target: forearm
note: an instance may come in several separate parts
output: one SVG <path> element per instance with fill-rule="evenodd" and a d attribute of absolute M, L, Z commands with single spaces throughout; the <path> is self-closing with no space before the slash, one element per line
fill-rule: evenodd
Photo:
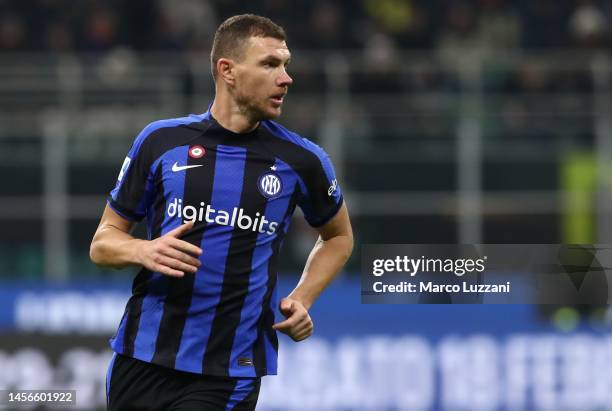
<path fill-rule="evenodd" d="M 331 282 L 342 268 L 351 254 L 353 246 L 353 241 L 352 236 L 346 235 L 336 236 L 324 241 L 319 237 L 309 256 L 300 280 L 298 284 L 288 297 L 298 300 L 308 309 L 309 309 L 322 292 Z"/>
<path fill-rule="evenodd" d="M 95 235 L 90 248 L 90 258 L 96 264 L 104 267 L 121 268 L 132 265 L 140 264 L 139 258 L 138 247 L 144 240 L 138 239 L 114 226 L 108 225 L 99 229 Z"/>

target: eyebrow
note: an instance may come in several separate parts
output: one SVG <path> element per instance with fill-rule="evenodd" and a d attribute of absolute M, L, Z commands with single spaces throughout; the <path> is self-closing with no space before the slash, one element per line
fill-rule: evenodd
<path fill-rule="evenodd" d="M 262 62 L 271 62 L 282 63 L 283 61 L 284 60 L 274 55 L 268 55 L 261 59 Z M 285 64 L 288 64 L 291 60 L 291 56 L 288 56 L 290 57 L 286 60 Z"/>

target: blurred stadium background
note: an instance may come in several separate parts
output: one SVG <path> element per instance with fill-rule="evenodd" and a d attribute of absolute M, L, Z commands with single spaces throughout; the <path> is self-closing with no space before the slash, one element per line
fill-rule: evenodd
<path fill-rule="evenodd" d="M 268 16 L 286 28 L 294 58 L 289 71 L 295 79 L 280 122 L 323 145 L 334 160 L 352 215 L 358 245 L 346 271 L 314 308 L 316 336 L 298 345 L 282 339 L 280 376 L 265 378 L 258 410 L 569 410 L 576 411 L 612 409 L 612 346 L 608 312 L 603 308 L 516 306 L 367 306 L 359 304 L 359 243 L 612 243 L 611 204 L 612 167 L 612 2 L 580 0 L 420 0 L 292 1 L 134 0 L 128 1 L 0 0 L 0 290 L 0 389 L 76 388 L 79 410 L 104 408 L 104 373 L 110 354 L 105 343 L 115 330 L 129 292 L 132 271 L 102 271 L 89 262 L 88 248 L 106 199 L 134 135 L 151 120 L 204 112 L 214 96 L 208 57 L 212 36 L 218 24 L 229 15 L 252 12 Z M 298 217 L 284 248 L 281 284 L 286 291 L 295 281 L 315 236 Z"/>

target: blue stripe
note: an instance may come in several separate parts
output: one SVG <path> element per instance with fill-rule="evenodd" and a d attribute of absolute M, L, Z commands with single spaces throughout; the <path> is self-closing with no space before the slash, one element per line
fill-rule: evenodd
<path fill-rule="evenodd" d="M 118 353 L 114 352 L 113 353 L 109 366 L 107 370 L 106 379 L 106 392 L 107 406 L 109 405 L 110 401 L 110 385 L 112 377 L 112 373 L 117 354 Z"/>
<path fill-rule="evenodd" d="M 235 387 L 227 403 L 225 411 L 230 411 L 234 409 L 234 407 L 250 394 L 254 388 L 256 378 L 239 378 Z"/>
<path fill-rule="evenodd" d="M 334 179 L 337 185 L 335 190 L 332 195 L 337 203 L 342 199 L 342 193 L 341 188 L 336 178 L 335 171 L 332 164 L 330 159 L 327 153 L 323 152 L 323 156 L 319 156 L 319 160 L 321 161 L 321 164 L 330 185 L 330 187 Z"/>
<path fill-rule="evenodd" d="M 148 292 L 143 301 L 139 326 L 134 345 L 134 357 L 146 361 L 151 361 L 155 351 L 155 345 L 163 312 L 164 303 L 167 292 L 168 277 L 159 273 L 153 273 L 147 284 Z M 182 199 L 184 194 L 185 172 L 174 173 L 170 171 L 173 163 L 178 162 L 182 164 L 187 162 L 189 146 L 180 146 L 170 150 L 160 157 L 152 167 L 157 167 L 158 162 L 162 162 L 163 177 L 164 197 L 166 199 L 165 214 L 160 233 L 163 235 L 181 225 L 183 220 L 175 216 L 170 218 L 167 212 L 170 201 L 175 198 Z M 148 219 L 153 219 L 155 215 L 149 215 Z"/>
<path fill-rule="evenodd" d="M 230 375 L 240 377 L 256 377 L 255 368 L 238 365 L 238 357 L 254 359 L 253 347 L 256 341 L 258 332 L 258 322 L 261 314 L 263 301 L 267 288 L 269 262 L 273 252 L 272 247 L 274 241 L 278 235 L 285 235 L 278 231 L 272 235 L 265 232 L 258 235 L 255 248 L 253 253 L 251 271 L 249 279 L 249 290 L 242 308 L 240 322 L 237 328 L 230 358 Z M 281 178 L 284 191 L 279 198 L 268 200 L 264 214 L 268 220 L 278 222 L 280 227 L 290 202 L 296 182 L 296 176 L 287 164 L 277 159 L 275 164 L 277 173 Z"/>
<path fill-rule="evenodd" d="M 270 120 L 266 120 L 261 123 L 270 133 L 279 138 L 283 140 L 288 141 L 301 146 L 303 142 L 304 138 L 298 134 L 289 130 L 278 123 Z"/>
<path fill-rule="evenodd" d="M 124 342 L 125 330 L 126 322 L 128 314 L 127 309 L 123 315 L 120 322 L 117 333 L 114 337 L 110 339 L 110 345 L 113 350 L 117 352 L 123 352 Z"/>
<path fill-rule="evenodd" d="M 233 231 L 233 226 L 208 223 L 202 239 L 201 246 L 203 253 L 201 257 L 202 265 L 195 278 L 193 295 L 176 360 L 176 368 L 201 374 L 203 366 L 203 358 L 210 335 L 217 305 L 221 296 L 226 261 Z M 246 150 L 243 148 L 219 145 L 217 149 L 214 177 L 211 200 L 211 207 L 217 210 L 223 210 L 229 212 L 230 218 L 234 207 L 239 207 L 242 190 L 246 157 Z"/>

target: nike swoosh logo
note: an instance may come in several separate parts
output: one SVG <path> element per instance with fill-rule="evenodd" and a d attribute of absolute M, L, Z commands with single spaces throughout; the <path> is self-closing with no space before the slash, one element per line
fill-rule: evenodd
<path fill-rule="evenodd" d="M 179 166 L 177 162 L 176 161 L 172 167 L 172 171 L 175 172 L 182 171 L 191 168 L 199 167 L 203 166 L 202 164 L 198 165 L 193 165 Z"/>

